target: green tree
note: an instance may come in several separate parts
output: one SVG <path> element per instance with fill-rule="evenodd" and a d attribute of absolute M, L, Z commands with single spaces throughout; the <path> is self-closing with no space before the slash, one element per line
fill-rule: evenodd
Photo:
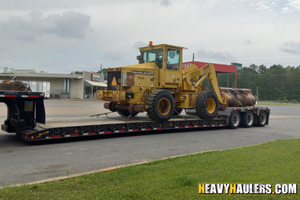
<path fill-rule="evenodd" d="M 257 73 L 263 74 L 268 70 L 266 66 L 264 65 L 260 65 L 257 70 L 259 72 Z"/>
<path fill-rule="evenodd" d="M 76 74 L 80 75 L 83 74 L 83 71 L 76 71 L 72 73 Z"/>
<path fill-rule="evenodd" d="M 107 75 L 108 69 L 107 68 L 103 68 L 102 70 L 97 71 L 97 73 L 105 75 L 104 76 L 104 80 L 107 80 Z"/>

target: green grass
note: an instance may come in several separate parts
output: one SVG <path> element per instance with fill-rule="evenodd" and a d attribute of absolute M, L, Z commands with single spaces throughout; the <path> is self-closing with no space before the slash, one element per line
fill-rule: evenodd
<path fill-rule="evenodd" d="M 156 161 L 145 164 L 120 168 L 114 171 L 98 173 L 67 179 L 62 181 L 16 187 L 6 187 L 0 190 L 0 199 L 7 199 L 11 200 L 18 199 L 106 199 L 202 199 L 286 199 L 299 199 L 299 186 L 298 189 L 298 195 L 277 195 L 273 196 L 263 195 L 198 195 L 198 183 L 267 183 L 271 184 L 282 183 L 299 183 L 300 179 L 300 174 L 299 170 L 300 162 L 300 138 L 296 139 L 283 140 L 257 145 L 222 151 L 214 151 L 201 153 L 199 154 Z"/>
<path fill-rule="evenodd" d="M 257 105 L 261 105 L 274 106 L 300 106 L 300 104 L 298 103 L 281 103 L 277 102 L 279 103 L 275 102 L 258 102 Z"/>

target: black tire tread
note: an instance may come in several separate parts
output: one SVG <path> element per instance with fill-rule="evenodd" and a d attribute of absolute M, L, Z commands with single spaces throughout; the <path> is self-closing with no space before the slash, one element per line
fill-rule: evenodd
<path fill-rule="evenodd" d="M 265 114 L 266 116 L 267 117 L 268 117 L 267 112 L 263 111 L 260 111 L 260 113 L 257 117 L 257 124 L 256 125 L 260 127 L 264 127 L 266 124 L 266 123 L 262 124 L 260 120 L 260 115 Z M 267 118 L 266 121 L 267 122 Z"/>
<path fill-rule="evenodd" d="M 243 113 L 241 117 L 241 125 L 242 127 L 249 128 L 253 126 L 254 122 L 254 116 L 253 112 L 249 111 L 246 111 L 248 112 Z M 250 126 L 247 122 L 247 114 L 249 114 L 250 112 L 253 116 L 253 122 Z"/>
<path fill-rule="evenodd" d="M 241 124 L 241 116 L 239 112 L 238 111 L 234 111 L 230 114 L 229 119 L 228 127 L 231 129 L 237 129 Z M 234 126 L 234 124 L 232 122 L 233 115 L 237 113 L 239 116 L 240 120 L 240 124 L 236 126 Z"/>
<path fill-rule="evenodd" d="M 156 90 L 150 94 L 147 100 L 147 105 L 148 107 L 146 111 L 147 111 L 148 115 L 149 118 L 154 121 L 163 121 L 168 120 L 172 117 L 174 109 L 175 103 L 175 101 L 173 95 L 169 92 L 165 90 L 159 89 L 160 90 Z M 159 113 L 158 114 L 158 110 L 154 107 L 154 103 L 158 96 L 162 96 L 169 97 L 171 102 L 171 111 L 170 111 L 172 114 L 170 114 L 164 117 L 161 117 Z"/>
<path fill-rule="evenodd" d="M 212 119 L 216 117 L 217 116 L 219 103 L 218 99 L 215 93 L 211 91 L 207 90 L 205 90 L 200 93 L 200 95 L 199 93 L 196 99 L 196 107 L 195 105 L 196 110 L 196 114 L 202 119 Z M 211 114 L 207 112 L 206 111 L 206 97 L 209 95 L 215 96 L 214 97 L 216 101 L 216 108 L 215 112 Z"/>

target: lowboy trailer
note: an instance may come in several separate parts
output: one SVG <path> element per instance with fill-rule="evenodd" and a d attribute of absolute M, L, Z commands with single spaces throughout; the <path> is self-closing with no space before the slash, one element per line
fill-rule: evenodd
<path fill-rule="evenodd" d="M 244 107 L 229 107 L 223 111 L 219 111 L 217 117 L 213 119 L 200 119 L 192 109 L 185 113 L 165 121 L 152 121 L 145 115 L 141 114 L 136 117 L 127 118 L 112 114 L 113 118 L 108 118 L 104 115 L 100 115 L 96 117 L 77 118 L 53 121 L 46 121 L 46 117 L 44 103 L 44 93 L 32 92 L 6 91 L 0 91 L 0 101 L 7 105 L 7 118 L 1 126 L 1 130 L 11 133 L 16 133 L 16 136 L 27 141 L 34 141 L 52 139 L 77 137 L 106 134 L 139 132 L 150 131 L 183 129 L 184 130 L 207 127 L 226 127 L 234 129 L 241 126 L 249 128 L 254 125 L 262 127 L 269 124 L 270 109 L 267 107 L 250 106 Z"/>

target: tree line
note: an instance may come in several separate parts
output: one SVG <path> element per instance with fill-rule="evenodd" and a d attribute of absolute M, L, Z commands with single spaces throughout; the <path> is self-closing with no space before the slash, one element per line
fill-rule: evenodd
<path fill-rule="evenodd" d="M 242 70 L 237 71 L 237 88 L 248 88 L 252 89 L 252 93 L 261 100 L 289 101 L 298 102 L 300 101 L 300 65 L 297 67 L 291 67 L 289 66 L 284 68 L 282 65 L 273 65 L 268 68 L 264 65 L 258 66 L 253 64 L 248 67 L 243 67 Z M 218 74 L 218 81 L 220 87 L 234 87 L 235 75 L 234 73 Z"/>
<path fill-rule="evenodd" d="M 291 67 L 289 66 L 284 68 L 282 65 L 273 65 L 268 68 L 264 65 L 258 65 L 252 64 L 237 71 L 237 88 L 247 88 L 252 89 L 252 93 L 260 100 L 288 101 L 300 102 L 300 65 L 297 67 Z M 220 87 L 230 87 L 234 88 L 235 84 L 235 73 L 218 73 L 218 82 Z M 107 80 L 107 69 L 105 68 L 97 73 L 101 73 L 105 76 L 104 79 Z M 205 85 L 209 85 L 209 89 L 213 90 L 212 87 L 206 79 L 203 83 Z"/>

